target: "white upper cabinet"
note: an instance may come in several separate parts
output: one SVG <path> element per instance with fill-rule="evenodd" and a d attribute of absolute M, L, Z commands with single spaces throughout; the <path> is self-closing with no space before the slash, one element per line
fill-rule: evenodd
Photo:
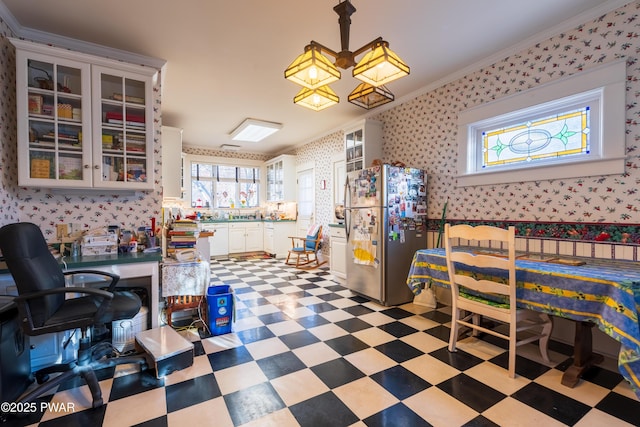
<path fill-rule="evenodd" d="M 382 123 L 377 121 L 367 119 L 344 131 L 345 139 L 346 171 L 349 172 L 369 167 L 375 159 L 382 159 Z"/>
<path fill-rule="evenodd" d="M 154 186 L 152 85 L 156 70 L 21 40 L 11 39 L 16 48 L 16 69 L 18 140 L 18 169 L 19 185 L 33 187 L 99 189 L 152 190 Z"/>
<path fill-rule="evenodd" d="M 266 176 L 266 202 L 296 201 L 296 158 L 292 155 L 282 155 L 265 162 Z"/>
<path fill-rule="evenodd" d="M 162 176 L 163 198 L 170 198 L 183 199 L 183 177 L 182 134 L 182 129 L 173 127 L 162 126 Z"/>

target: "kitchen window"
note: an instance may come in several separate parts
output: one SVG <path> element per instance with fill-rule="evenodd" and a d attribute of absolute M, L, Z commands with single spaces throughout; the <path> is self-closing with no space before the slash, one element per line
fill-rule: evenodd
<path fill-rule="evenodd" d="M 260 168 L 249 166 L 238 166 L 192 161 L 191 166 L 191 207 L 196 208 L 232 208 L 255 207 L 259 206 Z"/>
<path fill-rule="evenodd" d="M 458 147 L 459 153 L 458 186 L 467 186 L 581 177 L 624 173 L 625 161 L 625 95 L 626 63 L 622 60 L 587 70 L 565 78 L 461 112 L 459 116 Z"/>

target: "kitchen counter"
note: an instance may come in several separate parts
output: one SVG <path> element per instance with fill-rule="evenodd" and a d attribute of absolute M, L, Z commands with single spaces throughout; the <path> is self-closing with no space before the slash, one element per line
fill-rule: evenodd
<path fill-rule="evenodd" d="M 331 227 L 340 228 L 344 228 L 345 226 L 345 224 L 343 223 L 329 223 L 328 226 Z"/>
<path fill-rule="evenodd" d="M 151 262 L 162 262 L 162 252 L 152 253 L 135 252 L 137 253 L 111 254 L 73 257 L 65 256 L 58 261 L 62 264 L 63 269 L 69 269 L 90 268 L 99 266 Z M 10 274 L 3 261 L 0 265 L 0 274 Z"/>

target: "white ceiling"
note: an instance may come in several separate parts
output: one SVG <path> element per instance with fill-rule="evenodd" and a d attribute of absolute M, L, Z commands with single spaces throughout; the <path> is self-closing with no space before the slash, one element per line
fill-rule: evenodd
<path fill-rule="evenodd" d="M 338 15 L 332 10 L 339 0 L 182 0 L 120 0 L 98 1 L 74 0 L 0 0 L 13 18 L 7 21 L 19 35 L 37 36 L 47 41 L 48 33 L 85 41 L 167 61 L 163 78 L 162 124 L 183 128 L 184 144 L 215 149 L 226 143 L 241 145 L 243 151 L 277 154 L 337 130 L 366 115 L 367 111 L 346 101 L 347 96 L 359 82 L 351 76 L 351 70 L 344 70 L 340 81 L 331 85 L 342 101 L 338 105 L 317 113 L 292 103 L 299 86 L 283 79 L 284 69 L 302 52 L 305 45 L 314 40 L 336 51 L 340 50 Z M 386 86 L 395 94 L 396 100 L 368 113 L 389 108 L 453 78 L 462 76 L 467 69 L 490 63 L 506 55 L 628 3 L 624 0 L 365 0 L 351 0 L 357 11 L 352 15 L 350 50 L 354 51 L 380 35 L 411 68 L 411 74 Z M 230 140 L 229 133 L 247 117 L 283 123 L 283 129 L 260 143 L 238 143 Z"/>

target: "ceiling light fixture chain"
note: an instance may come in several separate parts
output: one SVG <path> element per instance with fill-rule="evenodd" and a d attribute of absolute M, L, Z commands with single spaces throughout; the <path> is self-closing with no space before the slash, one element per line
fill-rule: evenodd
<path fill-rule="evenodd" d="M 349 50 L 351 16 L 356 10 L 349 0 L 345 0 L 332 8 L 339 16 L 341 51 L 337 52 L 313 40 L 304 48 L 304 53 L 297 57 L 285 71 L 285 78 L 304 87 L 294 98 L 294 103 L 319 111 L 339 102 L 339 98 L 328 85 L 342 77 L 337 67 L 344 69 L 354 67 L 352 76 L 364 81 L 348 97 L 349 102 L 367 109 L 373 108 L 394 100 L 394 95 L 383 85 L 409 74 L 409 68 L 389 47 L 388 42 L 379 37 L 353 52 Z M 372 50 L 357 63 L 356 57 L 368 50 Z M 333 64 L 325 55 L 332 56 L 335 60 Z"/>

